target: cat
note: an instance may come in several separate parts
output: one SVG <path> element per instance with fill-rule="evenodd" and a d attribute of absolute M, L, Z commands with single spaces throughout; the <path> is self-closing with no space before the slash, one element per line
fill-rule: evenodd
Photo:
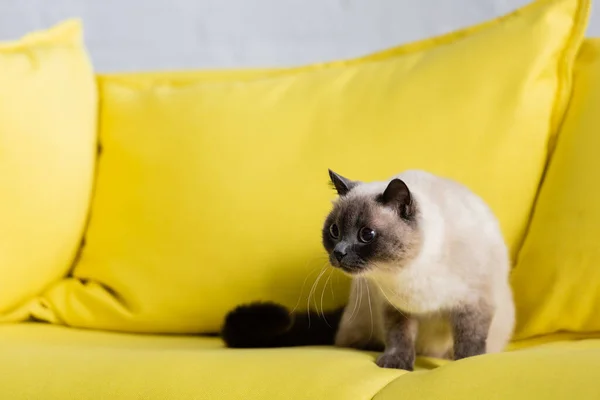
<path fill-rule="evenodd" d="M 512 335 L 515 316 L 514 304 L 509 281 L 510 259 L 497 219 L 483 200 L 461 183 L 420 170 L 406 171 L 385 182 L 361 182 L 348 179 L 330 170 L 330 180 L 339 195 L 322 228 L 322 241 L 331 265 L 352 277 L 350 296 L 345 308 L 331 311 L 323 318 L 311 318 L 306 313 L 290 314 L 286 308 L 277 304 L 260 302 L 239 306 L 227 315 L 222 332 L 223 339 L 229 347 L 271 347 L 330 344 L 364 350 L 383 351 L 375 361 L 380 367 L 413 370 L 416 355 L 455 359 L 502 351 Z"/>

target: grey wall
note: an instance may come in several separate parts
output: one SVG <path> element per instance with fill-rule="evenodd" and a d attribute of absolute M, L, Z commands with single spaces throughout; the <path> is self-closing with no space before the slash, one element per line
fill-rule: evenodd
<path fill-rule="evenodd" d="M 356 56 L 394 45 L 443 33 L 482 21 L 510 11 L 528 2 L 528 0 L 0 0 L 0 40 L 14 39 L 31 30 L 45 28 L 65 18 L 76 16 L 83 18 L 86 31 L 86 41 L 97 70 L 102 72 L 211 67 L 276 66 L 300 64 Z M 588 35 L 600 35 L 600 12 L 594 12 Z"/>

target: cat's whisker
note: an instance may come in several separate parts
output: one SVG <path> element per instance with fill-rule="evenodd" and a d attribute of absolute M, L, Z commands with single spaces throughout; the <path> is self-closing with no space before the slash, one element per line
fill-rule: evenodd
<path fill-rule="evenodd" d="M 333 287 L 334 283 L 334 279 L 337 278 L 337 274 L 334 274 L 334 270 L 332 268 L 332 275 L 336 276 L 331 280 L 330 287 L 332 297 L 332 301 L 336 300 L 335 299 L 334 289 Z"/>
<path fill-rule="evenodd" d="M 315 308 L 317 311 L 317 315 L 319 315 L 319 309 L 317 304 L 316 291 L 317 290 L 319 285 L 317 285 L 313 293 L 313 301 Z M 322 304 L 323 291 L 325 290 L 327 283 L 327 279 L 326 281 L 322 288 L 321 303 L 321 312 L 320 317 L 324 317 L 323 309 Z M 327 263 L 323 266 L 323 270 L 319 279 L 320 280 L 323 275 L 328 271 L 332 271 L 328 267 L 328 263 Z"/>
<path fill-rule="evenodd" d="M 371 301 L 370 294 L 369 283 L 370 282 L 366 281 L 367 293 L 368 302 L 369 306 L 370 317 L 371 327 L 369 338 L 369 342 L 371 341 L 373 333 L 373 328 L 374 330 L 373 323 L 373 318 Z"/>
<path fill-rule="evenodd" d="M 306 310 L 308 322 L 308 326 L 310 329 L 311 323 L 310 308 L 310 304 L 311 294 L 318 280 L 318 277 L 321 275 L 318 275 L 317 279 L 314 281 L 307 297 L 307 305 Z M 322 267 L 321 274 L 324 270 L 324 268 Z"/>
<path fill-rule="evenodd" d="M 362 282 L 361 287 L 359 301 L 358 309 L 359 313 L 362 307 L 362 301 L 364 288 L 363 288 L 366 284 L 366 282 L 365 281 L 361 279 L 363 283 Z"/>
<path fill-rule="evenodd" d="M 307 301 L 307 313 L 309 320 L 309 327 L 310 325 L 310 306 L 311 298 L 313 298 L 314 302 L 315 309 L 317 313 L 318 317 L 319 315 L 319 311 L 317 306 L 316 299 L 314 299 L 314 295 L 318 286 L 320 280 L 326 270 L 326 265 L 323 265 L 321 271 L 314 282 L 309 293 Z"/>
<path fill-rule="evenodd" d="M 357 297 L 358 301 L 358 307 L 356 307 L 356 310 L 357 312 L 355 316 L 353 312 L 353 317 L 356 318 L 360 313 L 360 309 L 362 304 L 363 290 L 363 285 L 364 283 L 362 279 L 358 278 L 357 280 L 359 283 L 360 293 Z M 352 319 L 353 318 L 349 319 L 352 320 Z"/>
<path fill-rule="evenodd" d="M 353 310 L 349 318 L 349 320 L 350 322 L 353 318 L 357 310 L 358 302 L 358 295 L 355 296 L 355 301 Z M 358 284 L 359 288 L 360 287 L 362 282 L 359 280 L 357 280 Z"/>
<path fill-rule="evenodd" d="M 295 305 L 289 313 L 292 314 L 298 309 L 306 283 L 308 279 L 314 272 L 318 267 L 313 267 L 310 272 L 308 272 L 305 278 L 301 287 L 300 293 L 298 297 L 298 299 Z M 310 263 L 310 261 L 306 264 Z"/>
<path fill-rule="evenodd" d="M 386 294 L 382 286 L 375 280 L 373 280 L 378 287 L 380 291 L 387 301 L 390 306 L 391 306 L 402 315 L 405 317 L 407 317 L 407 316 L 404 312 L 399 309 L 394 305 Z"/>
<path fill-rule="evenodd" d="M 328 322 L 325 316 L 323 305 L 323 303 L 324 293 L 327 287 L 327 285 L 330 281 L 333 271 L 334 270 L 330 269 L 330 272 L 327 278 L 323 287 L 320 301 L 321 313 L 326 324 L 331 328 L 331 326 Z"/>

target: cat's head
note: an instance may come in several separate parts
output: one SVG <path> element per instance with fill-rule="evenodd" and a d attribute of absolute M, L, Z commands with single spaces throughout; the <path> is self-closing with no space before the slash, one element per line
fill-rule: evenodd
<path fill-rule="evenodd" d="M 422 236 L 418 221 L 419 207 L 405 182 L 395 178 L 386 185 L 380 186 L 353 181 L 343 177 L 330 170 L 329 173 L 331 181 L 339 196 L 325 221 L 322 232 L 322 240 L 332 266 L 342 269 L 347 274 L 363 274 L 380 269 L 399 268 L 416 257 L 421 247 Z"/>

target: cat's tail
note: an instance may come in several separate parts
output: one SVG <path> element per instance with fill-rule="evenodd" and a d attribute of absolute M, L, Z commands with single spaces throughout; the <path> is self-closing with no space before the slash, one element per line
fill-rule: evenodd
<path fill-rule="evenodd" d="M 233 348 L 257 348 L 326 345 L 332 345 L 341 319 L 343 308 L 323 313 L 309 312 L 290 313 L 288 309 L 278 304 L 267 302 L 257 302 L 239 306 L 227 314 L 222 331 L 222 337 L 228 347 Z"/>

